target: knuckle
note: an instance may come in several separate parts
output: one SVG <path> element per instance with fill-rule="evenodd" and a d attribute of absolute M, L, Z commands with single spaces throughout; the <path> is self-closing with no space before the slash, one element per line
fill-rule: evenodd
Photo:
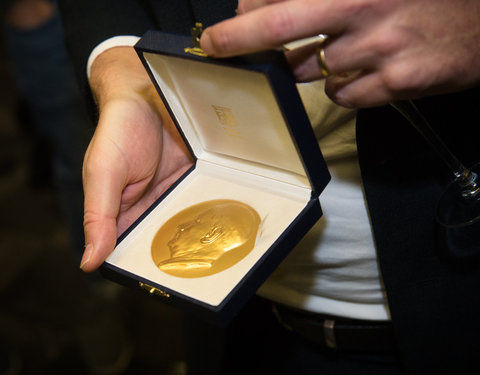
<path fill-rule="evenodd" d="M 92 158 L 88 158 L 87 160 L 86 158 L 82 166 L 82 177 L 84 181 L 85 181 L 91 177 L 95 172 L 97 168 L 96 164 L 98 163 L 94 160 L 92 162 Z"/>
<path fill-rule="evenodd" d="M 93 211 L 86 209 L 85 209 L 83 217 L 83 224 L 84 228 L 87 228 L 89 225 L 98 221 L 98 215 L 96 215 Z"/>
<path fill-rule="evenodd" d="M 418 76 L 416 71 L 405 66 L 400 65 L 396 64 L 392 64 L 381 71 L 380 78 L 383 86 L 391 95 L 395 96 L 398 94 L 410 91 L 418 85 Z"/>
<path fill-rule="evenodd" d="M 346 108 L 355 108 L 359 105 L 355 101 L 351 96 L 346 95 L 339 85 L 331 84 L 331 80 L 327 78 L 325 88 L 325 92 L 328 97 L 336 104 Z"/>
<path fill-rule="evenodd" d="M 365 20 L 377 16 L 384 7 L 383 3 L 388 3 L 388 2 L 376 0 L 356 0 L 352 1 L 344 1 L 341 5 L 341 12 L 342 16 L 348 19 L 352 19 Z"/>
<path fill-rule="evenodd" d="M 292 16 L 287 10 L 282 9 L 278 9 L 271 13 L 269 17 L 265 19 L 265 24 L 263 28 L 264 39 L 269 40 L 272 44 L 276 45 L 283 42 L 287 41 L 289 36 L 295 31 L 295 24 L 294 20 Z"/>
<path fill-rule="evenodd" d="M 334 95 L 330 96 L 331 100 L 338 105 L 342 107 L 350 109 L 354 109 L 360 107 L 361 103 L 356 101 L 356 98 L 348 97 L 342 96 L 344 95 L 336 94 L 338 95 Z"/>

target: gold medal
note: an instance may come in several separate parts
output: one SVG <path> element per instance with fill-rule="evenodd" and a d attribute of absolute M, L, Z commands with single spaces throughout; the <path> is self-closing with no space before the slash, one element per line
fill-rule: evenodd
<path fill-rule="evenodd" d="M 172 216 L 157 232 L 152 242 L 151 249 L 152 259 L 161 271 L 174 276 L 189 278 L 208 276 L 222 271 L 234 265 L 246 256 L 254 247 L 260 221 L 259 215 L 253 208 L 246 204 L 238 201 L 221 199 L 203 202 L 189 207 Z"/>

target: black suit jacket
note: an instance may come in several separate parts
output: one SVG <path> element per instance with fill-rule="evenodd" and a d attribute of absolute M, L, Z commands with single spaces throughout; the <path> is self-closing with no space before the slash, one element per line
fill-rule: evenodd
<path fill-rule="evenodd" d="M 169 32 L 189 35 L 191 27 L 198 21 L 203 23 L 205 27 L 213 24 L 225 18 L 235 16 L 237 1 L 210 0 L 206 1 L 174 0 L 125 0 L 77 1 L 65 0 L 58 3 L 64 22 L 64 31 L 68 49 L 83 92 L 88 95 L 88 84 L 86 78 L 86 65 L 88 57 L 93 48 L 110 37 L 120 35 L 129 35 L 142 36 L 148 29 L 155 29 Z"/>
<path fill-rule="evenodd" d="M 443 164 L 421 137 L 403 118 L 390 107 L 360 110 L 357 123 L 357 138 L 359 158 L 367 200 L 376 242 L 381 271 L 385 285 L 396 336 L 407 374 L 429 371 L 461 373 L 461 368 L 475 367 L 480 349 L 480 265 L 476 256 L 466 256 L 459 245 L 462 241 L 480 253 L 479 226 L 468 234 L 439 231 L 434 219 L 437 202 L 450 176 Z M 66 38 L 81 81 L 86 89 L 85 68 L 87 57 L 94 46 L 113 35 L 141 35 L 148 29 L 160 29 L 166 31 L 187 34 L 196 20 L 208 25 L 233 15 L 238 1 L 212 0 L 153 0 L 149 1 L 117 0 L 61 0 L 60 4 L 65 23 Z M 473 89 L 461 93 L 422 99 L 418 104 L 437 131 L 467 165 L 480 160 L 479 129 L 476 123 L 480 117 L 479 90 Z"/>

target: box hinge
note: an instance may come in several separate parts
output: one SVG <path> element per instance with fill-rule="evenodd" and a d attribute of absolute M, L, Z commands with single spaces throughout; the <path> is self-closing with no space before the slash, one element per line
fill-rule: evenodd
<path fill-rule="evenodd" d="M 150 295 L 161 296 L 159 297 L 169 298 L 170 296 L 170 294 L 164 291 L 147 284 L 142 282 L 139 282 L 139 286 L 143 289 L 147 291 Z"/>

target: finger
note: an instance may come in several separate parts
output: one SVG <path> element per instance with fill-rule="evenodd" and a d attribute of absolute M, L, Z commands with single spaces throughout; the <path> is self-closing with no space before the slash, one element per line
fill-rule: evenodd
<path fill-rule="evenodd" d="M 81 263 L 81 269 L 87 272 L 93 271 L 99 267 L 106 258 L 114 249 L 117 237 L 117 230 L 116 221 L 119 211 L 124 179 L 115 168 L 110 165 L 103 164 L 107 157 L 97 157 L 93 151 L 92 153 L 87 153 L 84 165 L 84 190 L 85 198 L 84 203 L 85 207 L 84 220 L 84 224 L 86 247 Z"/>
<path fill-rule="evenodd" d="M 296 78 L 300 82 L 310 81 L 321 78 L 325 78 L 325 74 L 322 73 L 322 67 L 327 69 L 331 75 L 345 76 L 360 70 L 372 71 L 380 68 L 386 56 L 393 56 L 398 47 L 393 41 L 386 41 L 381 38 L 372 38 L 371 36 L 362 34 L 358 38 L 354 33 L 337 37 L 326 38 L 325 42 L 315 43 L 291 50 L 286 52 L 286 57 Z M 323 63 L 320 63 L 319 52 L 319 48 L 323 48 Z"/>
<path fill-rule="evenodd" d="M 385 30 L 383 26 L 378 26 L 372 31 L 350 32 L 337 37 L 329 38 L 324 48 L 325 60 L 330 70 L 337 73 L 342 73 L 360 70 L 375 70 L 381 67 L 384 62 L 395 57 L 398 52 L 402 50 L 403 40 L 399 38 L 394 30 Z"/>
<path fill-rule="evenodd" d="M 300 82 L 307 82 L 323 78 L 325 78 L 319 65 L 317 53 L 318 44 L 314 43 L 288 51 L 285 54 L 287 60 L 297 81 Z M 328 68 L 333 73 L 329 66 Z"/>
<path fill-rule="evenodd" d="M 83 257 L 82 258 L 80 268 L 85 272 L 92 272 L 99 268 L 104 261 L 113 250 L 116 243 L 116 223 L 114 218 L 98 218 L 89 221 L 84 227 L 85 231 L 86 245 Z"/>
<path fill-rule="evenodd" d="M 274 48 L 289 42 L 319 34 L 336 34 L 346 26 L 346 17 L 342 17 L 341 2 L 330 0 L 321 1 L 311 0 L 297 1 L 286 1 L 259 8 L 252 11 L 219 23 L 206 29 L 202 35 L 201 46 L 208 55 L 218 57 L 223 57 L 252 52 L 264 49 Z"/>
<path fill-rule="evenodd" d="M 326 94 L 336 103 L 342 106 L 349 108 L 370 107 L 388 104 L 393 98 L 392 93 L 385 85 L 380 73 L 376 72 L 359 72 L 346 77 L 332 76 L 326 79 L 325 88 Z"/>

